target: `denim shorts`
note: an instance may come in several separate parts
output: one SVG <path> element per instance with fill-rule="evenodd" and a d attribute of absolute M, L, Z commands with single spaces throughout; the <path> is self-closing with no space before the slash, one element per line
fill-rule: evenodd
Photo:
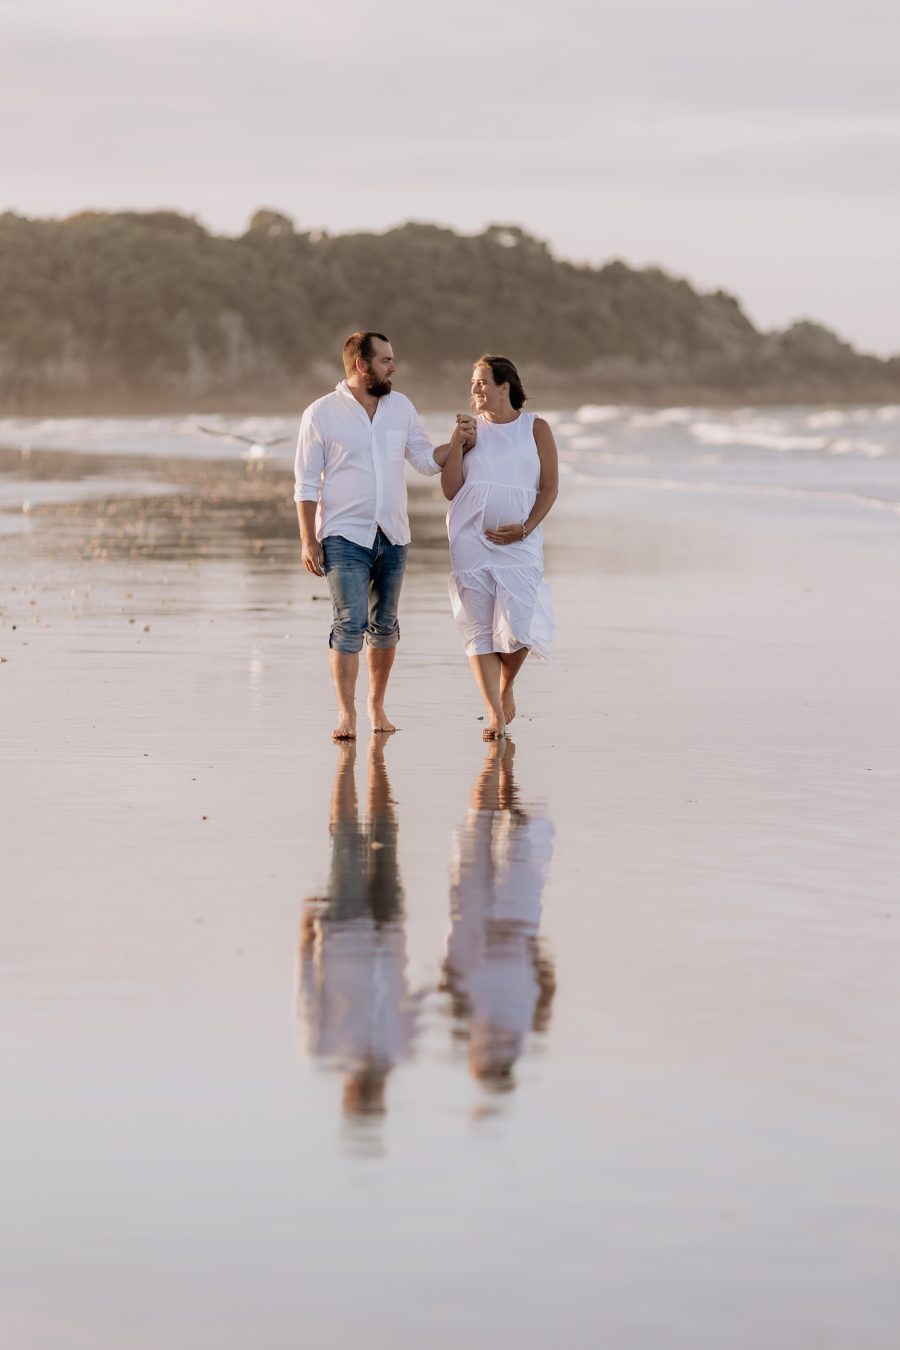
<path fill-rule="evenodd" d="M 384 649 L 395 646 L 399 640 L 398 604 L 409 546 L 391 544 L 379 527 L 372 548 L 365 548 L 340 536 L 329 536 L 323 539 L 324 567 L 333 600 L 333 622 L 329 643 L 332 649 L 345 654 L 357 653 L 362 649 L 364 636 L 370 647 Z"/>

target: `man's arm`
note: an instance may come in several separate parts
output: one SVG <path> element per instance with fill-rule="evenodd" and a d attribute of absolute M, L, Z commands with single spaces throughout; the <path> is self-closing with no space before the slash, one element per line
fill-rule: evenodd
<path fill-rule="evenodd" d="M 317 502 L 305 500 L 297 503 L 297 509 L 301 541 L 301 559 L 307 570 L 316 575 L 324 576 L 324 555 L 322 547 L 316 536 L 316 518 Z"/>
<path fill-rule="evenodd" d="M 435 449 L 418 415 L 410 404 L 411 420 L 408 432 L 405 455 L 416 471 L 427 476 L 432 476 L 440 472 L 446 457 L 448 447 L 442 446 Z"/>
<path fill-rule="evenodd" d="M 296 502 L 301 541 L 301 558 L 306 569 L 316 575 L 324 575 L 324 557 L 322 547 L 316 537 L 315 520 L 325 462 L 325 447 L 311 412 L 308 408 L 301 421 L 295 460 L 295 487 L 294 498 Z"/>

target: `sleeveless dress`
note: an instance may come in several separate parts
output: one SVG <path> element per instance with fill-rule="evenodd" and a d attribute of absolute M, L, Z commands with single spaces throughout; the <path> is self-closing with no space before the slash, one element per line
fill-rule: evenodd
<path fill-rule="evenodd" d="M 543 576 L 542 528 L 538 526 L 526 539 L 507 545 L 495 545 L 485 537 L 485 530 L 526 520 L 539 491 L 540 463 L 534 436 L 535 415 L 522 411 L 514 422 L 499 424 L 477 416 L 477 445 L 463 456 L 463 485 L 451 502 L 447 515 L 451 559 L 450 598 L 454 617 L 469 656 L 498 652 L 509 653 L 526 647 L 539 657 L 547 657 L 554 626 L 549 588 Z"/>

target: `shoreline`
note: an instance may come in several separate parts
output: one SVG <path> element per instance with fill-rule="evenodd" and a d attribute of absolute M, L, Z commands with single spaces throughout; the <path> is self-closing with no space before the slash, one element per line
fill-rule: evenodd
<path fill-rule="evenodd" d="M 674 386 L 651 392 L 634 387 L 612 388 L 575 384 L 540 388 L 528 395 L 530 405 L 551 410 L 588 405 L 630 408 L 651 411 L 685 407 L 723 411 L 743 409 L 766 411 L 804 407 L 843 410 L 900 404 L 900 385 L 887 385 L 839 393 L 801 386 L 780 388 L 765 394 L 751 390 L 724 391 L 704 386 Z M 280 416 L 299 419 L 305 406 L 334 389 L 317 384 L 269 397 L 236 397 L 224 390 L 177 400 L 131 399 L 114 400 L 74 399 L 0 407 L 1 419 L 122 417 L 138 418 L 223 415 L 255 417 Z M 458 381 L 433 391 L 419 392 L 411 381 L 403 390 L 424 416 L 446 413 L 448 407 L 468 405 L 467 382 Z"/>

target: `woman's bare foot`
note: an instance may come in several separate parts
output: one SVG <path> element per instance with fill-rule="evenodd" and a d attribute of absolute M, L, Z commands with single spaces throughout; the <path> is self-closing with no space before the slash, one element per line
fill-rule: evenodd
<path fill-rule="evenodd" d="M 397 728 L 386 715 L 383 705 L 377 706 L 369 705 L 368 712 L 372 733 L 391 733 L 396 732 Z"/>
<path fill-rule="evenodd" d="M 488 725 L 484 729 L 482 735 L 484 741 L 495 741 L 503 739 L 506 733 L 505 722 L 501 719 L 492 716 Z"/>
<path fill-rule="evenodd" d="M 338 742 L 355 740 L 356 736 L 356 717 L 355 713 L 345 713 L 340 716 L 338 724 L 332 734 L 332 739 Z"/>
<path fill-rule="evenodd" d="M 516 715 L 516 705 L 512 683 L 501 690 L 501 701 L 505 723 L 508 725 L 513 721 Z"/>
<path fill-rule="evenodd" d="M 316 933 L 316 922 L 318 913 L 326 902 L 320 897 L 308 897 L 304 902 L 304 909 L 301 917 L 299 946 L 302 953 L 307 951 L 314 945 Z"/>

